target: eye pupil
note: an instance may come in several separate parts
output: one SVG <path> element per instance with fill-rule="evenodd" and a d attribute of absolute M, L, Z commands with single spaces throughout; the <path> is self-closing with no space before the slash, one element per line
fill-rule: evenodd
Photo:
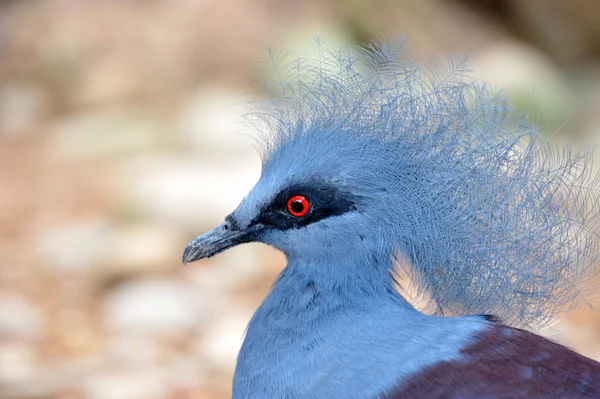
<path fill-rule="evenodd" d="M 287 203 L 287 209 L 289 213 L 293 216 L 297 217 L 301 217 L 307 214 L 310 206 L 308 201 L 306 197 L 300 195 L 297 195 L 290 197 Z"/>
<path fill-rule="evenodd" d="M 302 202 L 298 200 L 294 200 L 290 205 L 292 210 L 296 213 L 300 213 L 304 210 L 304 206 Z"/>

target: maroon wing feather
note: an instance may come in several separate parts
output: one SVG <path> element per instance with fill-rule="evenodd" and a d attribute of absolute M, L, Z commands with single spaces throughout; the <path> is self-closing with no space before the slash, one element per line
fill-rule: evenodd
<path fill-rule="evenodd" d="M 563 346 L 531 333 L 493 323 L 490 329 L 481 334 L 475 343 L 465 348 L 462 352 L 464 358 L 459 361 L 443 362 L 422 371 L 403 381 L 386 399 L 554 399 L 600 399 L 600 363 L 585 357 Z"/>

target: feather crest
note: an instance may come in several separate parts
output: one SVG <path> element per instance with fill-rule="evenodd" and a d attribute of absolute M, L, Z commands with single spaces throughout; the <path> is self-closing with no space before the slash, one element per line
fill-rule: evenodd
<path fill-rule="evenodd" d="M 318 39 L 313 47 L 314 55 L 282 64 L 282 56 L 269 52 L 278 77 L 266 87 L 271 99 L 259 104 L 248 119 L 263 134 L 258 138 L 265 161 L 295 137 L 312 135 L 335 153 L 336 146 L 356 146 L 357 158 L 364 157 L 359 167 L 373 170 L 370 186 L 383 189 L 379 219 L 385 240 L 405 262 L 395 272 L 410 276 L 417 288 L 417 296 L 428 296 L 430 313 L 461 315 L 479 313 L 496 315 L 509 324 L 530 328 L 546 324 L 559 309 L 589 302 L 586 284 L 594 273 L 599 248 L 598 225 L 600 215 L 599 178 L 592 170 L 590 152 L 558 147 L 539 134 L 536 127 L 510 123 L 510 109 L 505 98 L 486 86 L 471 79 L 464 58 L 421 67 L 406 50 L 402 40 L 376 41 L 360 47 L 331 46 Z M 393 203 L 402 210 L 389 209 Z"/>

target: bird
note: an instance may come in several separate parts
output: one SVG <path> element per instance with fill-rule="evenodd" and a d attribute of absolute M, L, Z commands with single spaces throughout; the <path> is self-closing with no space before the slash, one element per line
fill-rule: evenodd
<path fill-rule="evenodd" d="M 240 244 L 260 241 L 284 253 L 287 263 L 247 326 L 233 378 L 232 398 L 521 399 L 600 398 L 600 363 L 538 334 L 541 328 L 552 325 L 558 313 L 591 302 L 590 281 L 596 270 L 599 244 L 600 195 L 598 175 L 591 166 L 594 150 L 556 144 L 540 132 L 527 114 L 519 115 L 502 93 L 473 77 L 466 58 L 453 56 L 420 63 L 403 40 L 386 38 L 359 45 L 339 45 L 317 38 L 305 55 L 292 59 L 289 53 L 269 50 L 268 63 L 276 73 L 263 86 L 266 99 L 255 102 L 244 121 L 253 129 L 262 162 L 261 178 L 220 225 L 190 241 L 183 253 L 183 264 L 213 256 Z"/>

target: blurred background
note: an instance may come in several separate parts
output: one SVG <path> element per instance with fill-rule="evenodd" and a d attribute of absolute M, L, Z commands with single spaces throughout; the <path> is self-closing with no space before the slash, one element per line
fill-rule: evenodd
<path fill-rule="evenodd" d="M 236 356 L 245 326 L 283 264 L 283 256 L 260 244 L 249 244 L 204 261 L 181 268 L 181 251 L 190 239 L 221 221 L 247 192 L 259 176 L 260 162 L 240 124 L 250 94 L 255 93 L 268 46 L 302 52 L 314 36 L 326 36 L 330 42 L 362 42 L 385 34 L 403 33 L 418 57 L 456 53 L 469 54 L 475 74 L 507 92 L 519 110 L 529 110 L 545 131 L 590 146 L 600 141 L 600 2 L 593 0 L 342 0 L 338 1 L 264 0 L 173 0 L 169 1 L 97 0 L 0 1 L 0 397 L 15 399 L 156 399 L 228 398 Z M 600 361 L 600 311 L 582 309 L 560 320 L 552 337 Z"/>

